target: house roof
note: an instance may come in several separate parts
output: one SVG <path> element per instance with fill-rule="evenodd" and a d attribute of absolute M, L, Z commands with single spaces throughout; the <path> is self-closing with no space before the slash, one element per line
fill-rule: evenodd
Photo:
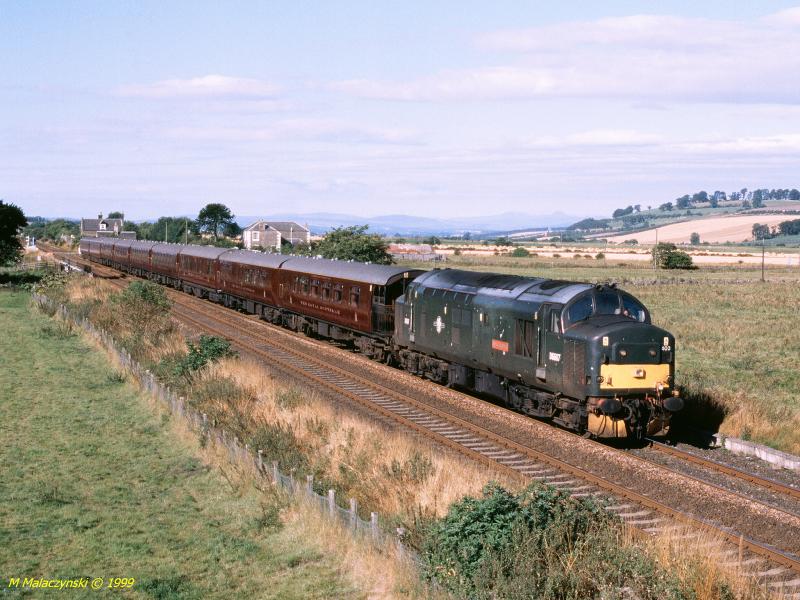
<path fill-rule="evenodd" d="M 259 220 L 249 225 L 242 230 L 245 231 L 251 231 L 256 229 L 260 227 L 258 226 L 265 225 L 267 229 L 268 228 L 276 229 L 270 225 L 272 224 L 262 220 Z"/>
<path fill-rule="evenodd" d="M 283 233 L 285 232 L 300 233 L 310 232 L 308 228 L 295 222 L 283 222 L 275 221 L 259 220 L 244 228 L 244 231 L 249 231 L 254 229 L 263 224 L 268 227 Z"/>
<path fill-rule="evenodd" d="M 106 222 L 107 228 L 113 229 L 116 224 L 119 230 L 121 230 L 125 221 L 120 218 L 107 218 L 103 219 L 81 219 L 81 227 L 83 231 L 100 231 L 100 223 Z"/>

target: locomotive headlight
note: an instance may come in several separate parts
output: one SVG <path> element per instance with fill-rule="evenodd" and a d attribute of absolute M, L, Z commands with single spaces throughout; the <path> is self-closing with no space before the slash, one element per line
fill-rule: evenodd
<path fill-rule="evenodd" d="M 619 355 L 622 357 L 626 357 L 628 353 L 627 352 L 626 350 L 622 349 L 619 351 Z"/>
<path fill-rule="evenodd" d="M 658 384 L 657 382 L 656 388 L 659 392 L 663 391 L 665 387 L 663 383 L 659 382 Z"/>
<path fill-rule="evenodd" d="M 649 355 L 652 357 L 656 357 L 657 353 L 656 350 L 651 348 L 649 351 Z"/>
<path fill-rule="evenodd" d="M 603 383 L 605 379 L 604 378 L 602 375 L 596 378 L 597 383 Z"/>

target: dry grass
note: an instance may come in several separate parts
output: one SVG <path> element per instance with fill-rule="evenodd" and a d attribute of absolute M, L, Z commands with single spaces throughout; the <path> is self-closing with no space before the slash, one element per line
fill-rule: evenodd
<path fill-rule="evenodd" d="M 277 382 L 262 365 L 248 360 L 226 359 L 211 365 L 198 375 L 193 389 L 202 396 L 209 390 L 219 389 L 220 380 L 232 382 L 238 391 L 234 397 L 213 398 L 214 412 L 229 422 L 242 418 L 254 428 L 264 425 L 280 425 L 291 431 L 308 460 L 310 470 L 319 478 L 335 483 L 340 492 L 356 498 L 362 506 L 386 515 L 402 515 L 407 518 L 441 516 L 452 502 L 464 496 L 478 493 L 488 480 L 501 479 L 498 474 L 447 453 L 435 450 L 402 432 L 392 433 L 366 419 L 336 408 L 329 402 L 315 393 L 285 386 Z"/>
<path fill-rule="evenodd" d="M 775 592 L 757 584 L 752 578 L 745 575 L 749 572 L 755 570 L 751 565 L 740 565 L 741 557 L 730 556 L 731 545 L 720 538 L 708 532 L 690 531 L 678 528 L 644 540 L 639 537 L 631 539 L 634 534 L 628 530 L 628 543 L 642 544 L 647 551 L 665 571 L 675 576 L 682 584 L 683 590 L 690 590 L 696 600 L 717 600 L 721 597 L 731 597 L 740 600 L 760 600 L 782 597 L 780 591 Z M 687 542 L 686 535 L 699 535 L 696 539 Z"/>

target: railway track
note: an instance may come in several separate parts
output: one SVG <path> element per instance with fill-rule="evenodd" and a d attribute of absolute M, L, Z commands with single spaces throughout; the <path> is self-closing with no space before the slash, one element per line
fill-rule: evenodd
<path fill-rule="evenodd" d="M 781 494 L 800 501 L 800 489 L 785 484 L 780 482 L 738 469 L 694 454 L 656 440 L 650 439 L 651 448 L 657 452 L 677 458 L 687 462 L 724 475 L 750 483 L 775 493 Z"/>
<path fill-rule="evenodd" d="M 576 498 L 606 492 L 616 499 L 608 508 L 626 523 L 647 533 L 658 533 L 678 522 L 695 530 L 703 530 L 744 548 L 754 555 L 743 560 L 745 565 L 756 565 L 758 555 L 779 567 L 753 571 L 763 576 L 779 577 L 791 571 L 797 575 L 791 582 L 800 590 L 800 561 L 791 554 L 720 528 L 707 521 L 679 510 L 592 473 L 583 468 L 497 434 L 446 411 L 435 408 L 414 398 L 304 352 L 276 339 L 274 327 L 251 318 L 245 318 L 222 307 L 205 303 L 176 292 L 172 299 L 184 310 L 178 311 L 178 318 L 196 328 L 234 340 L 234 344 L 247 353 L 265 360 L 288 374 L 308 381 L 335 394 L 344 396 L 355 403 L 470 458 L 512 477 L 536 480 L 558 488 Z M 254 323 L 271 331 L 268 341 L 253 330 Z M 738 551 L 731 549 L 728 558 L 736 562 Z M 692 478 L 684 474 L 672 471 L 677 477 Z M 277 330 L 281 335 L 294 336 L 289 332 Z M 786 584 L 785 579 L 780 579 L 777 584 Z M 721 491 L 733 492 L 714 486 Z"/>
<path fill-rule="evenodd" d="M 618 515 L 623 522 L 643 532 L 656 534 L 679 525 L 695 531 L 704 531 L 733 544 L 720 557 L 720 561 L 731 566 L 739 565 L 748 574 L 762 579 L 767 586 L 800 596 L 800 561 L 797 556 L 754 539 L 749 539 L 694 515 L 682 511 L 569 462 L 503 436 L 460 417 L 341 367 L 283 341 L 298 337 L 290 332 L 179 292 L 171 292 L 176 307 L 175 316 L 191 327 L 233 340 L 234 345 L 246 353 L 264 360 L 276 369 L 336 395 L 342 396 L 365 409 L 510 477 L 539 481 L 560 489 L 573 496 L 605 495 L 612 498 L 608 509 Z M 768 480 L 733 469 L 729 469 L 753 479 Z M 261 327 L 270 332 L 269 336 L 258 335 Z M 111 281 L 116 286 L 124 286 L 122 281 Z M 685 533 L 686 537 L 697 534 Z"/>

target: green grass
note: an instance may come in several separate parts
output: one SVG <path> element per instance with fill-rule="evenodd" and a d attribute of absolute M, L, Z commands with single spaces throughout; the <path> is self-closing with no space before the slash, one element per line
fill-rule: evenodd
<path fill-rule="evenodd" d="M 216 470 L 198 461 L 193 444 L 177 435 L 168 418 L 156 418 L 132 384 L 115 372 L 105 356 L 77 335 L 30 308 L 27 293 L 0 291 L 0 454 L 3 476 L 0 485 L 0 576 L 60 578 L 89 577 L 135 577 L 134 590 L 119 595 L 136 598 L 314 598 L 351 597 L 357 595 L 342 578 L 336 564 L 277 520 L 281 498 L 267 495 L 244 483 L 231 483 Z"/>

